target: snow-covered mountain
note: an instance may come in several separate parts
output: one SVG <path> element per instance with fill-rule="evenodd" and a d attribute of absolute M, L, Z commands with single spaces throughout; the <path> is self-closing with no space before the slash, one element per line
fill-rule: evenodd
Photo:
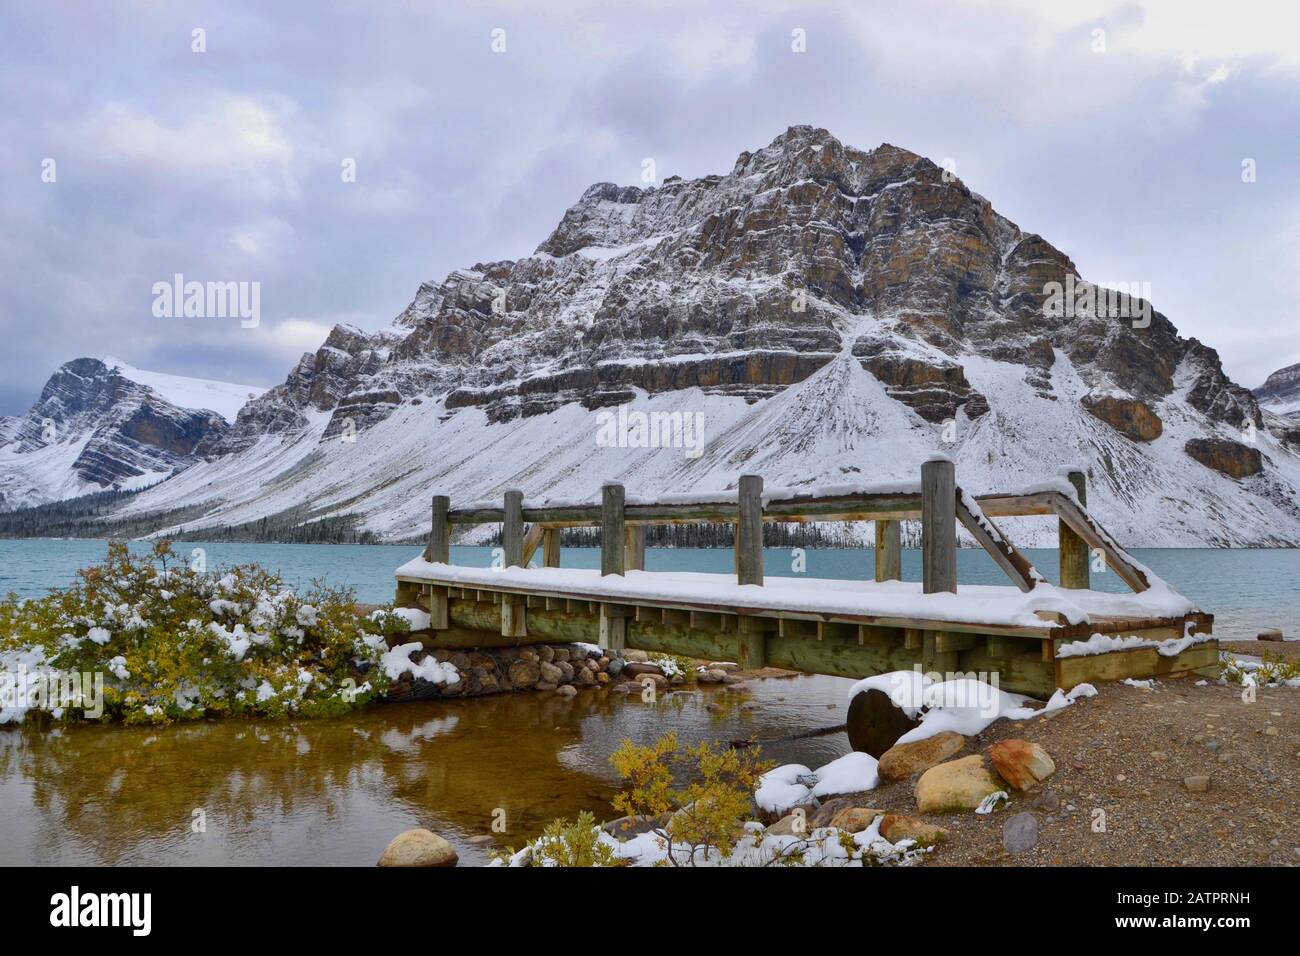
<path fill-rule="evenodd" d="M 240 405 L 265 391 L 262 389 L 143 371 L 115 359 L 82 358 L 63 364 L 50 379 L 26 416 L 6 418 L 0 425 L 0 506 L 9 509 L 105 490 L 138 488 L 153 484 L 199 460 L 195 449 L 227 431 Z"/>
<path fill-rule="evenodd" d="M 1263 385 L 1253 391 L 1262 408 L 1277 414 L 1300 420 L 1300 362 L 1277 370 L 1268 376 Z"/>
<path fill-rule="evenodd" d="M 1135 545 L 1300 544 L 1300 440 L 1224 374 L 1214 349 L 1185 338 L 1151 304 L 1121 296 L 1109 302 L 1127 317 L 1111 317 L 1063 253 L 997 214 L 989 202 L 924 158 L 887 144 L 868 152 L 846 147 L 824 130 L 795 126 L 760 151 L 742 153 L 729 173 L 641 188 L 599 184 L 589 188 L 532 256 L 454 271 L 444 281 L 425 283 L 391 327 L 375 334 L 339 325 L 315 354 L 305 354 L 283 383 L 244 405 L 229 428 L 211 430 L 192 449 L 198 461 L 120 506 L 132 519 L 185 507 L 187 530 L 280 515 L 354 515 L 360 527 L 394 540 L 424 533 L 429 495 L 438 491 L 464 503 L 520 486 L 528 497 L 594 498 L 603 479 L 616 478 L 641 495 L 732 486 L 741 472 L 757 471 L 772 485 L 913 477 L 929 452 L 943 450 L 957 461 L 960 482 L 971 491 L 1015 488 L 1052 476 L 1065 464 L 1084 462 L 1090 473 L 1089 503 L 1122 540 Z M 699 447 L 630 447 L 608 440 L 608 416 L 618 408 L 702 421 L 705 442 Z M 1019 541 L 1055 543 L 1052 522 L 1025 520 Z M 1052 282 L 1069 290 L 1062 308 L 1050 307 Z"/>

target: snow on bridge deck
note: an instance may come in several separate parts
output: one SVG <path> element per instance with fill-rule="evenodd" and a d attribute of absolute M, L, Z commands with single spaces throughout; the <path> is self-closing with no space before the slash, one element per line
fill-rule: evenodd
<path fill-rule="evenodd" d="M 430 562 L 418 557 L 397 568 L 396 577 L 402 581 L 624 603 L 754 613 L 777 616 L 781 614 L 854 620 L 871 619 L 916 626 L 929 622 L 1038 630 L 1046 635 L 1062 625 L 1038 614 L 1057 615 L 1068 625 L 1094 624 L 1103 628 L 1117 620 L 1180 619 L 1199 610 L 1156 578 L 1151 588 L 1137 595 L 1061 588 L 1042 582 L 1027 593 L 1011 586 L 959 585 L 956 593 L 923 594 L 920 582 L 767 577 L 762 585 L 739 585 L 733 574 L 628 570 L 622 575 L 602 575 L 599 570 L 550 567 L 477 568 Z"/>

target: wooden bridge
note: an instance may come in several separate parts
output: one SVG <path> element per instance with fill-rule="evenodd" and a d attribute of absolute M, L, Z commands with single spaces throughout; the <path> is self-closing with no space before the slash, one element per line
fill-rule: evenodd
<path fill-rule="evenodd" d="M 429 612 L 429 628 L 420 635 L 427 646 L 452 648 L 583 641 L 609 648 L 630 648 L 854 678 L 921 666 L 926 672 L 997 673 L 1001 688 L 1044 698 L 1081 682 L 1172 674 L 1211 668 L 1218 660 L 1211 615 L 1202 613 L 1124 551 L 1088 512 L 1082 472 L 1020 492 L 971 495 L 957 485 L 953 462 L 938 457 L 921 465 L 920 483 L 764 492 L 761 477 L 744 475 L 734 491 L 670 496 L 653 502 L 627 497 L 619 484 L 605 484 L 599 503 L 526 503 L 519 491 L 507 491 L 501 504 L 452 509 L 447 496 L 433 496 L 431 533 L 424 555 L 397 569 L 397 603 Z M 875 522 L 875 580 L 850 581 L 763 575 L 762 523 L 868 521 Z M 735 525 L 735 575 L 645 571 L 646 530 L 650 525 L 698 522 Z M 1003 516 L 1045 516 L 1058 520 L 1061 587 L 1050 585 L 991 520 Z M 496 523 L 502 526 L 502 559 L 498 568 L 466 568 L 449 563 L 452 528 Z M 1008 586 L 957 585 L 957 525 L 961 525 L 1011 579 Z M 560 567 L 560 531 L 574 526 L 600 528 L 600 570 Z M 904 519 L 921 522 L 922 582 L 901 581 L 901 525 Z M 1120 577 L 1134 594 L 1113 594 L 1089 589 L 1091 560 Z M 1123 648 L 1094 652 L 1115 642 L 1078 644 L 1096 635 L 1130 639 Z M 529 567 L 540 549 L 541 567 Z"/>

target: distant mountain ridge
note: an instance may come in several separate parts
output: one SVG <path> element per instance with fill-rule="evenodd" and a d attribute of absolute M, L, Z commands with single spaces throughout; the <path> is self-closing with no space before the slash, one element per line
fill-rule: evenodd
<path fill-rule="evenodd" d="M 427 497 L 435 491 L 474 501 L 520 486 L 529 497 L 594 497 L 607 477 L 640 494 L 729 487 L 747 470 L 783 485 L 911 476 L 932 450 L 946 451 L 970 491 L 1019 487 L 1081 461 L 1090 471 L 1089 502 L 1126 544 L 1160 546 L 1300 544 L 1300 437 L 1225 374 L 1214 349 L 1180 335 L 1154 308 L 1143 328 L 1098 312 L 1058 314 L 1043 305 L 1051 283 L 1084 285 L 1068 256 L 998 214 L 987 201 L 925 158 L 888 144 L 867 152 L 844 146 L 825 130 L 794 126 L 761 150 L 742 153 L 729 173 L 641 188 L 598 183 L 586 190 L 532 256 L 455 270 L 441 282 L 425 282 L 391 327 L 372 333 L 340 325 L 277 386 L 243 405 L 231 426 L 204 428 L 184 468 L 120 506 L 132 523 L 182 507 L 203 513 L 186 527 L 240 524 L 305 508 L 315 517 L 353 516 L 359 527 L 388 539 L 414 538 L 427 524 Z M 702 413 L 707 424 L 706 448 L 695 459 L 674 448 L 600 447 L 595 413 L 622 404 L 649 411 Z M 1054 543 L 1048 522 L 1026 522 L 1025 542 Z"/>
<path fill-rule="evenodd" d="M 27 415 L 8 418 L 0 426 L 0 503 L 9 509 L 113 488 L 132 489 L 155 483 L 201 459 L 195 450 L 226 431 L 242 403 L 262 393 L 262 389 L 142 371 L 115 359 L 81 358 L 66 363 L 56 371 Z"/>
<path fill-rule="evenodd" d="M 1254 390 L 1255 397 L 1263 407 L 1277 414 L 1300 419 L 1300 362 L 1277 370 L 1270 375 L 1262 386 Z"/>

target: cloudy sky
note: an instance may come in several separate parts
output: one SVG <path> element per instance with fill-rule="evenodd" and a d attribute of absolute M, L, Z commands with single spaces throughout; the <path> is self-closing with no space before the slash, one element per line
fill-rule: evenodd
<path fill-rule="evenodd" d="M 891 0 L 848 2 L 475 3 L 363 0 L 314 3 L 5 1 L 0 24 L 0 414 L 23 411 L 56 365 L 77 356 L 110 354 L 141 367 L 257 385 L 272 385 L 338 321 L 373 329 L 390 323 L 423 281 L 476 262 L 528 254 L 591 182 L 638 183 L 644 158 L 654 158 L 660 176 L 727 172 L 742 150 L 758 148 L 793 123 L 823 126 L 854 147 L 898 144 L 942 162 L 1018 224 L 1060 246 L 1094 280 L 1150 282 L 1152 301 L 1183 331 L 1218 348 L 1232 377 L 1251 387 L 1300 355 L 1300 11 L 1293 2 Z M 195 280 L 260 281 L 262 322 L 249 330 L 236 320 L 155 318 L 152 286 L 178 273 Z M 806 53 L 791 50 L 794 30 L 805 31 Z M 1244 161 L 1253 160 L 1255 182 L 1243 182 Z M 354 161 L 355 183 L 341 174 Z"/>

